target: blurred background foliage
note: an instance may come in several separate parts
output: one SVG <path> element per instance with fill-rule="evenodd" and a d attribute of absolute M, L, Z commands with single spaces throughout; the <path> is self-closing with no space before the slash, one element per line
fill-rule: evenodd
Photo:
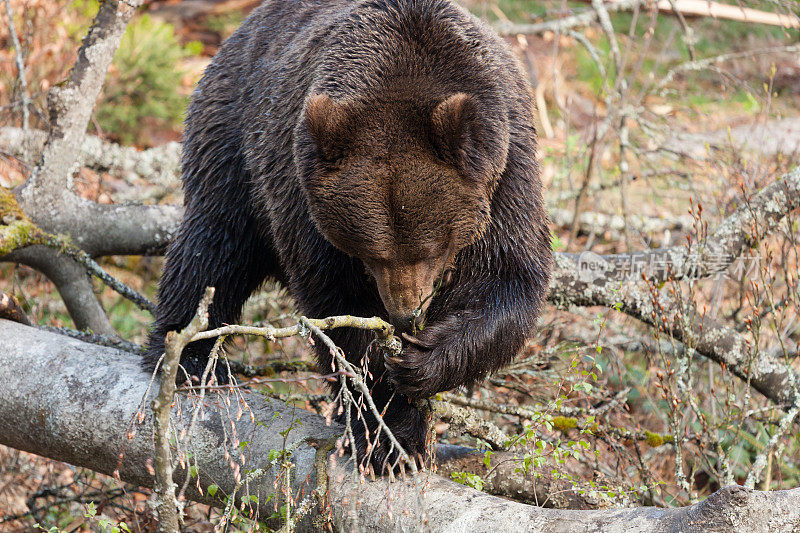
<path fill-rule="evenodd" d="M 188 100 L 183 81 L 188 72 L 183 66 L 184 60 L 199 56 L 203 51 L 203 44 L 198 41 L 181 42 L 176 34 L 173 25 L 144 13 L 129 25 L 116 54 L 96 110 L 93 131 L 123 144 L 152 145 L 152 131 L 178 129 L 184 117 Z M 70 26 L 70 33 L 78 41 L 86 32 L 88 25 L 98 10 L 98 0 L 76 0 L 71 6 L 80 13 L 82 24 Z"/>
<path fill-rule="evenodd" d="M 173 25 L 155 19 L 145 14 L 134 21 L 128 28 L 114 59 L 113 68 L 109 73 L 96 114 L 98 129 L 125 144 L 148 144 L 144 137 L 142 123 L 149 129 L 173 129 L 179 126 L 184 117 L 188 101 L 185 94 L 178 90 L 186 73 L 181 62 L 186 58 L 199 56 L 203 48 L 203 44 L 195 40 L 182 45 L 175 36 Z"/>

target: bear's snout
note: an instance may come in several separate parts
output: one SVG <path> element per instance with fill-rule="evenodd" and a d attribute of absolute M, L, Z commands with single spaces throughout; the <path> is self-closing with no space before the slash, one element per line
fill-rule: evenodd
<path fill-rule="evenodd" d="M 430 303 L 435 287 L 436 280 L 440 277 L 441 269 L 440 261 L 422 261 L 417 263 L 395 265 L 389 264 L 368 265 L 368 267 L 375 279 L 380 296 L 391 322 L 399 332 L 406 332 L 411 330 L 413 325 L 420 323 Z"/>

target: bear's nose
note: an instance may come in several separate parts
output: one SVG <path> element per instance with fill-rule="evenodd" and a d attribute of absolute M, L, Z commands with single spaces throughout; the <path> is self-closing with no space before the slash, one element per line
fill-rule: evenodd
<path fill-rule="evenodd" d="M 394 326 L 398 333 L 414 331 L 414 325 L 419 326 L 422 322 L 430 300 L 430 288 L 427 292 L 419 287 L 399 287 L 393 291 L 385 289 L 381 295 L 383 302 L 389 316 L 389 320 Z"/>
<path fill-rule="evenodd" d="M 388 265 L 371 265 L 370 269 L 375 279 L 380 296 L 391 322 L 399 332 L 409 332 L 415 323 L 419 324 L 429 304 L 434 287 L 434 281 L 438 277 L 435 266 L 432 262 L 420 262 L 412 264 Z"/>
<path fill-rule="evenodd" d="M 390 322 L 395 328 L 395 334 L 408 333 L 413 331 L 421 324 L 424 314 L 421 310 L 415 309 L 410 312 L 402 313 L 390 313 Z"/>
<path fill-rule="evenodd" d="M 411 315 L 399 316 L 401 315 L 393 315 L 389 317 L 391 323 L 395 329 L 395 334 L 411 331 L 412 321 L 413 319 Z"/>

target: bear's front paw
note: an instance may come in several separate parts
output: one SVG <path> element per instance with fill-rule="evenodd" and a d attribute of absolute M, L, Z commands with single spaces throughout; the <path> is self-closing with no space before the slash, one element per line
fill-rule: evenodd
<path fill-rule="evenodd" d="M 450 377 L 445 375 L 448 367 L 448 358 L 458 352 L 459 323 L 456 316 L 426 327 L 416 338 L 403 333 L 405 341 L 403 350 L 399 356 L 385 356 L 385 365 L 387 374 L 398 391 L 413 399 L 423 399 L 428 398 L 441 391 L 443 383 Z"/>
<path fill-rule="evenodd" d="M 385 355 L 384 362 L 387 375 L 394 385 L 397 391 L 412 399 L 427 398 L 436 393 L 435 386 L 435 371 L 431 362 L 432 351 L 419 345 L 408 344 L 398 356 Z"/>

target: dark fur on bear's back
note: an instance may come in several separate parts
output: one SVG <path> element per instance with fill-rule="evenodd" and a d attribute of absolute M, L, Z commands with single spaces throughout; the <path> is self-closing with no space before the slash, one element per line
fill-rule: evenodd
<path fill-rule="evenodd" d="M 184 140 L 183 172 L 186 212 L 183 224 L 168 252 L 146 364 L 151 369 L 163 352 L 164 334 L 187 325 L 206 285 L 218 289 L 211 310 L 211 326 L 235 322 L 247 297 L 270 275 L 286 285 L 305 315 L 317 317 L 346 314 L 404 320 L 409 305 L 404 296 L 449 271 L 448 280 L 426 304 L 425 325 L 397 360 L 370 360 L 372 394 L 380 409 L 392 398 L 384 418 L 410 452 L 424 452 L 425 422 L 408 398 L 421 398 L 474 381 L 510 362 L 533 329 L 547 288 L 551 266 L 549 232 L 542 197 L 528 84 L 508 46 L 476 19 L 448 0 L 277 0 L 264 2 L 222 47 L 199 84 L 189 109 Z M 360 361 L 373 337 L 369 332 L 345 329 L 330 334 L 351 360 Z M 211 344 L 197 342 L 185 350 L 181 362 L 190 374 L 201 374 Z M 318 352 L 321 368 L 330 368 L 330 354 L 324 348 Z M 386 456 L 386 445 L 376 451 L 372 461 L 379 467 Z M 356 432 L 360 452 L 367 446 L 362 431 Z M 416 277 L 417 286 L 403 276 Z"/>

